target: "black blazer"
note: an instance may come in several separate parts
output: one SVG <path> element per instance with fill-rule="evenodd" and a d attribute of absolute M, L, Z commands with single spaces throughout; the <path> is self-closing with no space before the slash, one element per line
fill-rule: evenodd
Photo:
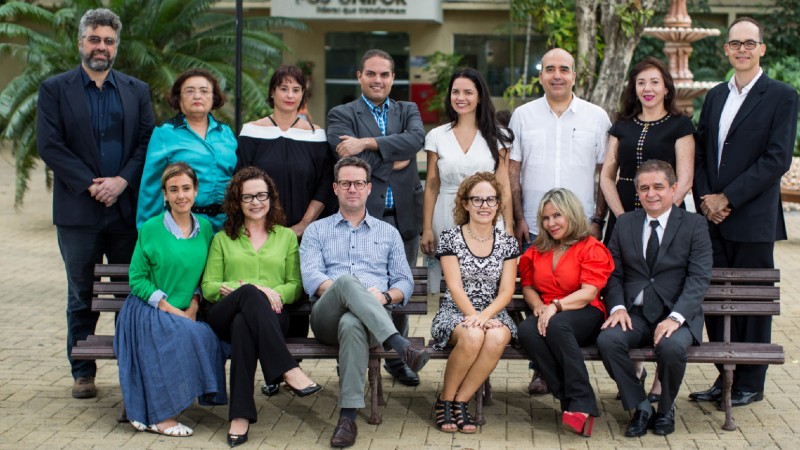
<path fill-rule="evenodd" d="M 723 239 L 741 242 L 772 242 L 787 238 L 783 213 L 780 201 L 780 178 L 790 167 L 795 142 L 798 112 L 798 95 L 794 88 L 786 84 L 770 79 L 764 72 L 752 88 L 734 119 L 726 139 L 719 168 L 717 168 L 719 123 L 723 108 L 730 91 L 727 82 L 716 86 L 706 96 L 696 134 L 694 193 L 696 205 L 700 205 L 702 195 L 724 192 L 730 203 L 732 212 L 720 225 L 711 225 L 712 235 L 718 233 Z"/>
<path fill-rule="evenodd" d="M 79 67 L 44 80 L 39 89 L 37 120 L 37 144 L 39 155 L 54 173 L 53 198 L 53 221 L 55 225 L 70 226 L 93 226 L 101 216 L 105 205 L 93 199 L 87 191 L 93 179 L 101 176 L 99 151 L 91 124 L 91 115 Z M 128 186 L 119 197 L 117 202 L 124 219 L 134 225 L 138 192 L 148 143 L 154 126 L 154 118 L 148 85 L 137 79 L 113 70 L 124 114 L 123 131 L 123 153 L 119 175 L 128 182 Z"/>
<path fill-rule="evenodd" d="M 712 252 L 707 223 L 704 217 L 673 206 L 660 245 L 656 261 L 651 273 L 644 255 L 643 236 L 646 214 L 643 209 L 626 213 L 620 216 L 612 234 L 609 249 L 614 260 L 615 268 L 608 282 L 605 300 L 608 311 L 620 304 L 630 309 L 639 293 L 648 285 L 652 285 L 658 295 L 669 310 L 680 314 L 685 318 L 696 343 L 702 342 L 704 318 L 701 305 L 710 283 L 712 264 Z"/>
<path fill-rule="evenodd" d="M 399 230 L 405 242 L 421 234 L 423 190 L 419 177 L 416 155 L 424 146 L 425 132 L 417 105 L 411 102 L 398 102 L 390 100 L 391 104 L 387 113 L 386 136 L 382 135 L 378 125 L 363 99 L 359 96 L 355 101 L 332 108 L 329 112 L 327 119 L 327 135 L 329 146 L 334 153 L 342 134 L 359 138 L 374 137 L 378 143 L 379 151 L 366 150 L 357 156 L 369 162 L 372 169 L 372 192 L 367 201 L 367 209 L 372 216 L 382 219 L 385 206 L 385 199 L 388 186 L 392 187 L 397 214 L 396 218 Z M 392 170 L 393 162 L 411 159 L 410 164 L 398 171 Z"/>

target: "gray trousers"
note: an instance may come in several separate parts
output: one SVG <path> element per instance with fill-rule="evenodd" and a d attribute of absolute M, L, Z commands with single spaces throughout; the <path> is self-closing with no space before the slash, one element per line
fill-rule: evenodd
<path fill-rule="evenodd" d="M 325 345 L 339 345 L 339 358 L 340 393 L 339 408 L 365 408 L 364 395 L 370 348 L 382 344 L 392 335 L 398 332 L 392 322 L 390 310 L 382 306 L 362 285 L 356 277 L 347 275 L 337 279 L 313 305 L 310 320 L 310 325 L 316 339 Z"/>

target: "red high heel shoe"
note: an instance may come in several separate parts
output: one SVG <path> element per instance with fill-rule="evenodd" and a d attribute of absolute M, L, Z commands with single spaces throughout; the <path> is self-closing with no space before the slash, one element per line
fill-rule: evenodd
<path fill-rule="evenodd" d="M 562 424 L 565 428 L 569 428 L 576 433 L 586 437 L 590 437 L 592 433 L 594 421 L 595 417 L 579 412 L 571 412 L 567 411 L 562 413 Z"/>

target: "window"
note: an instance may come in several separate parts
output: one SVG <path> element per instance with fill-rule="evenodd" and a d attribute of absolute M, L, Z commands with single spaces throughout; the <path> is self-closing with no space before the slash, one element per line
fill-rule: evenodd
<path fill-rule="evenodd" d="M 501 96 L 506 88 L 515 83 L 522 75 L 523 71 L 525 44 L 525 36 L 516 36 L 512 37 L 499 35 L 454 35 L 454 52 L 463 56 L 462 64 L 467 66 L 474 67 L 484 74 L 492 96 Z M 546 51 L 546 39 L 541 36 L 531 36 L 528 77 L 537 76 L 541 57 Z"/>

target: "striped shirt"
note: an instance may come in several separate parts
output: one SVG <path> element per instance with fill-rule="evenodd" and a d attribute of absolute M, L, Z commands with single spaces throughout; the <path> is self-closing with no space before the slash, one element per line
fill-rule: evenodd
<path fill-rule="evenodd" d="M 388 97 L 381 106 L 376 106 L 362 94 L 362 99 L 370 110 L 383 136 L 386 136 L 387 113 L 390 106 L 390 102 Z M 392 209 L 395 207 L 391 185 L 387 189 L 385 205 L 386 209 Z"/>
<path fill-rule="evenodd" d="M 365 288 L 374 287 L 384 293 L 394 287 L 403 293 L 403 306 L 410 300 L 413 289 L 413 280 L 410 268 L 407 262 L 401 237 L 397 229 L 386 223 L 367 214 L 358 226 L 353 228 L 348 220 L 344 219 L 339 211 L 332 216 L 313 222 L 304 232 L 300 247 L 301 271 L 304 289 L 309 295 L 314 296 L 320 285 L 327 280 L 334 281 L 344 275 L 352 275 L 359 279 Z"/>

